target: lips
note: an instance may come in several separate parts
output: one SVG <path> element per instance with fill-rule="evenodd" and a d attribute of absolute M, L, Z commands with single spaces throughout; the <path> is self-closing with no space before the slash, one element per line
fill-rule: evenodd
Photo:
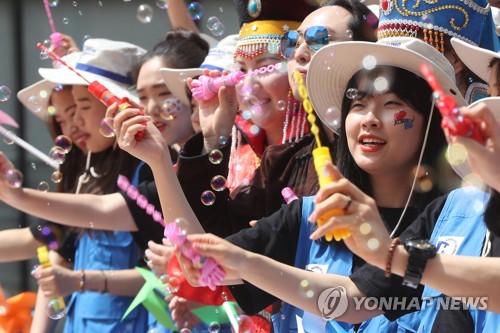
<path fill-rule="evenodd" d="M 85 145 L 88 140 L 90 136 L 90 135 L 85 133 L 83 134 L 82 134 L 75 136 L 73 140 L 76 144 L 81 145 Z"/>
<path fill-rule="evenodd" d="M 161 132 L 163 132 L 165 130 L 166 126 L 167 125 L 163 122 L 154 122 L 155 127 Z"/>
<path fill-rule="evenodd" d="M 251 99 L 248 101 L 249 105 L 254 106 L 261 106 L 266 104 L 272 101 L 271 100 L 270 98 L 265 98 L 263 99 L 257 99 L 253 100 Z"/>
<path fill-rule="evenodd" d="M 387 142 L 384 140 L 376 136 L 370 135 L 361 135 L 358 139 L 358 144 L 359 142 L 362 151 L 367 152 L 373 152 L 378 150 L 382 148 Z"/>

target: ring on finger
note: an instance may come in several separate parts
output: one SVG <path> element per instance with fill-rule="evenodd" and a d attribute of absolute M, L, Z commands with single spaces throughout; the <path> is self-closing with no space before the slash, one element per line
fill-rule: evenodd
<path fill-rule="evenodd" d="M 343 209 L 346 213 L 350 207 L 352 203 L 352 198 L 349 196 L 347 196 L 347 201 L 344 207 L 343 208 Z"/>

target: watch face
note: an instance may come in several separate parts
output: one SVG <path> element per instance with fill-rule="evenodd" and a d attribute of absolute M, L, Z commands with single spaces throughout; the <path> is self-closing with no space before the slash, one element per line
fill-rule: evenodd
<path fill-rule="evenodd" d="M 429 250 L 433 250 L 436 248 L 435 247 L 429 240 L 423 239 L 409 239 L 408 241 L 407 239 L 406 246 L 407 246 L 420 250 L 426 251 Z"/>

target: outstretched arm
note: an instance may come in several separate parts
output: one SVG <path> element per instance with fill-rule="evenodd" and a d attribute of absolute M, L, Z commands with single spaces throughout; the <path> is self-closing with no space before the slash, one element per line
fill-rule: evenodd
<path fill-rule="evenodd" d="M 10 262 L 30 259 L 37 256 L 37 248 L 42 245 L 33 235 L 29 228 L 19 228 L 17 229 L 11 229 L 0 231 L 0 262 Z"/>
<path fill-rule="evenodd" d="M 188 30 L 196 32 L 200 32 L 198 28 L 190 16 L 188 11 L 184 0 L 163 0 L 167 5 L 166 10 L 172 29 L 176 29 L 181 28 Z"/>
<path fill-rule="evenodd" d="M 71 226 L 86 228 L 93 228 L 103 230 L 137 231 L 136 225 L 123 197 L 118 193 L 105 195 L 79 194 L 43 192 L 27 188 L 11 188 L 2 180 L 0 180 L 0 199 L 10 206 L 28 214 L 61 224 Z M 9 159 L 0 151 L 0 175 L 4 175 L 9 168 L 10 170 L 13 166 Z"/>

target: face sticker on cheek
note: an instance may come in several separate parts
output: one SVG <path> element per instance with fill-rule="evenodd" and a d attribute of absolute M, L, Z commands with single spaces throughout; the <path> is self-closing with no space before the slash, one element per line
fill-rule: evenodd
<path fill-rule="evenodd" d="M 405 129 L 409 129 L 413 128 L 413 124 L 415 119 L 415 117 L 411 118 L 407 118 L 407 112 L 402 109 L 400 110 L 394 114 L 394 124 L 395 126 L 401 124 L 403 124 Z"/>

